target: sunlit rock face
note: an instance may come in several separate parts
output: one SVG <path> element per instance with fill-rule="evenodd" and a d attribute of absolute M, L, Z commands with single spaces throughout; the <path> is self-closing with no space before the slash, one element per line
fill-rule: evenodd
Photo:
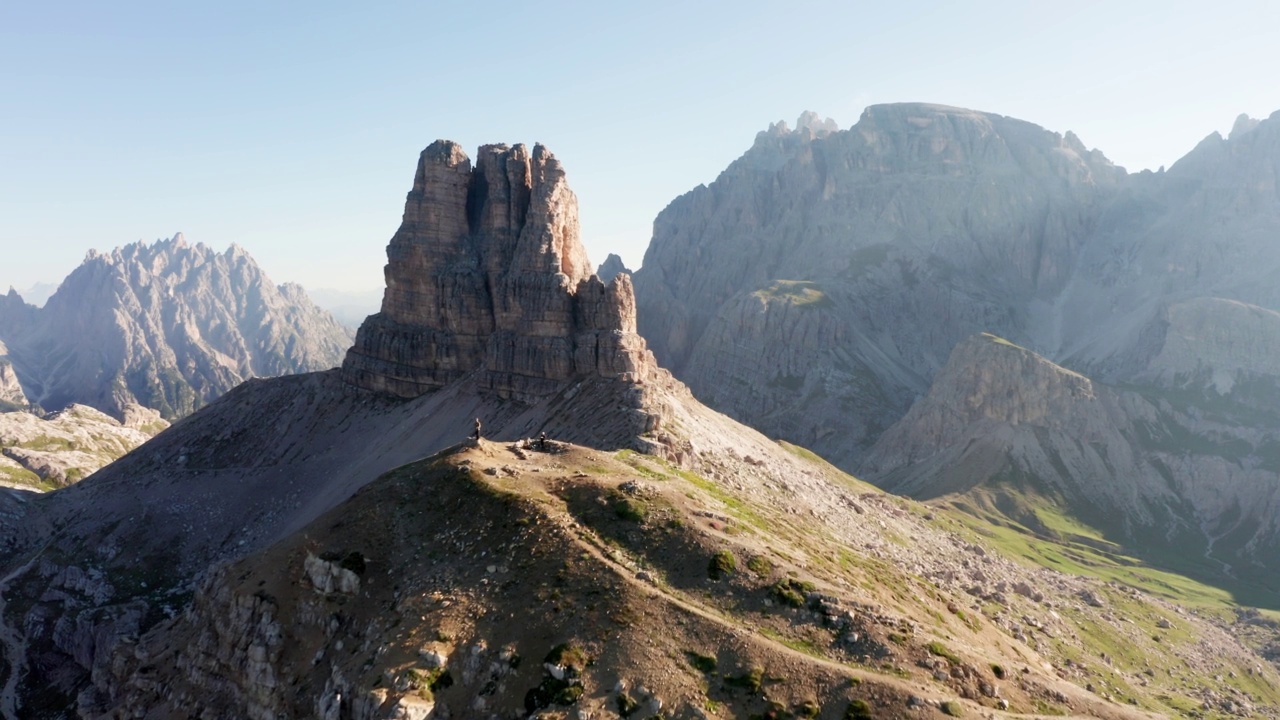
<path fill-rule="evenodd" d="M 635 327 L 635 304 L 630 278 L 622 275 L 606 285 L 595 276 L 580 241 L 577 203 L 558 160 L 542 146 L 482 145 L 474 165 L 457 143 L 436 141 L 421 154 L 413 188 L 408 195 L 402 225 L 389 244 L 385 294 L 381 312 L 365 320 L 343 366 L 343 378 L 353 385 L 404 397 L 417 397 L 477 371 L 478 386 L 503 398 L 534 402 L 557 389 L 563 381 L 581 375 L 636 379 L 655 365 Z"/>

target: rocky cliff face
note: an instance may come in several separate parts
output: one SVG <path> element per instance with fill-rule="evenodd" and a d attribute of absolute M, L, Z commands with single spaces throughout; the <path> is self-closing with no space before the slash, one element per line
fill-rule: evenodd
<path fill-rule="evenodd" d="M 988 329 L 1021 339 L 1043 332 L 1033 312 L 1061 292 L 1108 196 L 1125 175 L 1078 140 L 1003 116 L 931 105 L 905 104 L 869 107 L 855 127 L 841 132 L 807 114 L 792 131 L 782 122 L 757 136 L 754 146 L 712 183 L 676 199 L 655 221 L 654 238 L 635 277 L 641 329 L 661 362 L 719 409 L 848 464 L 922 392 L 958 341 Z M 790 302 L 759 302 L 757 298 L 799 281 L 820 295 L 823 323 L 794 328 Z M 761 379 L 791 377 L 790 381 L 760 384 Z M 787 336 L 756 331 L 768 326 Z"/>
<path fill-rule="evenodd" d="M 457 144 L 440 140 L 423 151 L 401 225 L 388 247 L 387 286 L 381 311 L 364 322 L 343 366 L 343 377 L 354 386 L 414 398 L 476 372 L 477 383 L 499 397 L 535 402 L 548 396 L 566 380 L 587 375 L 636 381 L 656 366 L 636 331 L 634 299 L 629 276 L 615 278 L 607 285 L 593 274 L 579 238 L 577 203 L 560 164 L 544 147 L 489 145 L 481 147 L 475 167 Z"/>
<path fill-rule="evenodd" d="M 814 448 L 847 468 L 857 467 L 865 450 L 927 390 L 955 346 L 974 333 L 990 331 L 1107 383 L 1186 389 L 1191 384 L 1221 394 L 1240 380 L 1250 389 L 1233 398 L 1259 411 L 1275 382 L 1267 349 L 1280 339 L 1263 315 L 1279 308 L 1280 253 L 1270 241 L 1280 229 L 1275 178 L 1280 166 L 1280 116 L 1260 121 L 1242 117 L 1227 139 L 1213 134 L 1167 172 L 1128 175 L 1074 137 L 1001 116 L 928 104 L 871 106 L 855 126 L 844 132 L 807 114 L 793 131 L 781 123 L 760 134 L 752 148 L 711 184 L 679 197 L 659 216 L 643 268 L 635 274 L 641 328 L 656 353 L 701 399 L 762 430 Z"/>
<path fill-rule="evenodd" d="M 16 373 L 7 357 L 8 353 L 5 344 L 0 341 L 0 411 L 11 409 L 19 409 L 24 408 L 29 404 Z"/>
<path fill-rule="evenodd" d="M 563 189 L 546 154 L 499 150 L 503 181 L 485 160 L 468 173 L 453 148 L 441 143 L 430 150 L 389 260 L 387 298 L 342 370 L 247 381 L 85 481 L 46 495 L 0 491 L 0 714 L 51 718 L 165 716 L 370 718 L 705 715 L 890 716 L 1016 711 L 1123 718 L 1140 716 L 1126 701 L 1162 711 L 1206 702 L 1266 713 L 1280 706 L 1277 675 L 1234 637 L 1169 603 L 1018 563 L 912 501 L 886 496 L 794 446 L 777 443 L 706 408 L 651 362 L 631 328 L 633 308 L 625 275 L 606 286 L 576 262 Z M 753 297 L 801 332 L 832 333 L 823 291 L 805 283 L 775 283 Z M 1060 379 L 1055 402 L 1021 416 L 1038 422 L 1066 405 L 1077 380 Z M 1096 637 L 1119 638 L 1132 652 L 1094 664 Z M 1114 612 L 1080 608 L 1077 597 L 1115 599 Z M 466 443 L 475 416 L 484 420 L 485 439 Z M 1086 689 L 1105 678 L 1120 699 Z M 450 218 L 465 180 L 464 220 Z M 525 197 L 531 201 L 496 207 L 485 198 Z M 527 441 L 545 430 L 550 445 Z"/>
<path fill-rule="evenodd" d="M 1256 421 L 1241 425 L 1239 417 L 1222 412 L 1229 402 L 1206 403 L 1198 387 L 1169 391 L 1152 388 L 1122 389 L 1100 384 L 996 337 L 983 334 L 960 343 L 926 395 L 902 419 L 883 434 L 864 459 L 861 473 L 888 488 L 922 498 L 965 497 L 967 493 L 1040 495 L 1059 505 L 1057 510 L 1082 519 L 1139 555 L 1167 553 L 1169 547 L 1185 558 L 1205 558 L 1236 580 L 1231 568 L 1252 568 L 1251 573 L 1272 571 L 1280 541 L 1280 502 L 1274 489 L 1280 486 L 1280 432 Z"/>
<path fill-rule="evenodd" d="M 1280 274 L 1280 252 L 1271 240 L 1280 232 L 1280 195 L 1275 178 L 1280 171 L 1280 113 L 1260 121 L 1241 117 L 1227 139 L 1214 132 L 1165 173 L 1133 175 L 1112 201 L 1080 259 L 1072 281 L 1059 301 L 1059 343 L 1044 347 L 1054 358 L 1110 379 L 1126 380 L 1125 367 L 1116 368 L 1116 359 L 1129 352 L 1135 332 L 1163 314 L 1168 306 L 1201 298 L 1229 299 L 1274 310 L 1280 308 L 1276 279 Z"/>
<path fill-rule="evenodd" d="M 170 419 L 188 414 L 246 379 L 335 367 L 349 342 L 349 335 L 330 315 L 313 306 L 298 286 L 275 286 L 244 250 L 234 246 L 220 254 L 201 244 L 190 245 L 180 236 L 150 245 L 138 243 L 103 254 L 92 251 L 81 266 L 68 277 L 42 309 L 31 308 L 18 328 L 5 334 L 13 364 L 30 401 L 52 410 L 79 402 L 120 417 L 131 402 L 153 408 Z"/>
<path fill-rule="evenodd" d="M 83 479 L 141 445 L 169 425 L 153 410 L 135 405 L 126 407 L 123 422 L 87 406 L 74 405 L 47 417 L 19 411 L 0 413 L 0 485 L 47 490 L 68 485 Z"/>
<path fill-rule="evenodd" d="M 1003 473 L 1020 472 L 1046 480 L 1054 490 L 1078 501 L 1111 505 L 1143 493 L 1167 501 L 1168 490 L 1156 472 L 1134 472 L 1138 462 L 1122 430 L 1137 420 L 1154 423 L 1156 409 L 1134 397 L 1127 398 L 996 336 L 982 333 L 959 344 L 925 396 L 913 406 L 906 416 L 883 434 L 864 460 L 863 472 L 902 492 L 930 497 L 967 490 Z M 1151 522 L 1149 514 L 1140 507 L 1127 507 L 1130 515 Z M 1125 473 L 1125 483 L 1112 482 L 1114 473 Z"/>
<path fill-rule="evenodd" d="M 31 327 L 38 311 L 36 307 L 25 303 L 19 294 L 11 288 L 7 294 L 0 297 L 0 411 L 25 409 L 30 403 L 22 386 L 22 382 L 14 368 L 6 342 L 11 342 Z"/>

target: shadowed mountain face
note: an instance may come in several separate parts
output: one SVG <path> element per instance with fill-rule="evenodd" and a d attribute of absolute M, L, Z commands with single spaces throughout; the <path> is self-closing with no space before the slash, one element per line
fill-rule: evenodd
<path fill-rule="evenodd" d="M 1280 115 L 1261 121 L 1240 118 L 1228 138 L 1213 134 L 1166 172 L 1129 175 L 1078 141 L 1011 118 L 941 106 L 905 104 L 870 107 L 854 127 L 841 132 L 807 114 L 795 130 L 775 125 L 714 182 L 676 199 L 659 217 L 643 267 L 635 276 L 640 328 L 657 354 L 702 400 L 765 432 L 808 445 L 850 470 L 919 497 L 937 497 L 1010 480 L 1060 501 L 1135 550 L 1171 542 L 1220 575 L 1260 563 L 1271 569 L 1280 540 L 1271 519 L 1280 470 L 1274 458 L 1280 431 L 1280 371 L 1275 360 L 1280 343 L 1280 245 Z M 1035 352 L 1016 356 L 1008 344 L 973 340 L 987 331 Z"/>
<path fill-rule="evenodd" d="M 1064 137 L 1023 121 L 968 110 L 913 104 L 871 107 L 854 128 L 838 132 L 806 115 L 794 131 L 781 124 L 759 134 L 753 147 L 714 182 L 676 199 L 656 220 L 653 241 L 635 278 L 641 328 L 658 357 L 710 404 L 771 433 L 804 443 L 847 465 L 924 390 L 957 342 L 981 330 L 1021 336 L 1034 310 L 1049 306 L 1069 283 L 1083 245 L 1093 233 L 1102 209 L 1124 181 L 1124 173 L 1070 134 Z"/>
<path fill-rule="evenodd" d="M 138 242 L 106 254 L 92 252 L 41 309 L 25 305 L 13 292 L 0 306 L 0 335 L 27 401 L 51 410 L 79 402 L 120 417 L 131 402 L 152 408 L 171 419 L 187 415 L 248 378 L 326 369 L 338 365 L 351 337 L 328 313 L 318 309 L 297 285 L 275 286 L 246 252 L 235 246 L 220 254 L 203 245 L 190 245 L 180 236 L 148 246 Z"/>

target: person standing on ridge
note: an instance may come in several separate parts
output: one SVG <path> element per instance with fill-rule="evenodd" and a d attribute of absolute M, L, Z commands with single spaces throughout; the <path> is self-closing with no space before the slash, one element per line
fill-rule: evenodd
<path fill-rule="evenodd" d="M 481 434 L 482 426 L 480 418 L 476 417 L 474 424 L 474 429 L 473 433 L 472 438 L 477 441 L 481 439 Z"/>

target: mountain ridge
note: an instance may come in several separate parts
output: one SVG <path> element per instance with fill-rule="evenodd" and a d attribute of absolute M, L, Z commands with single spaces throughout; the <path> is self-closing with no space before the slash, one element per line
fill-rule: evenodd
<path fill-rule="evenodd" d="M 367 319 L 343 369 L 246 381 L 82 483 L 37 497 L 0 489 L 0 714 L 60 718 L 146 715 L 351 718 L 508 716 L 843 717 L 1017 713 L 1139 718 L 1196 708 L 1246 715 L 1280 713 L 1280 676 L 1232 632 L 1243 624 L 1121 584 L 1037 567 L 998 547 L 1003 525 L 973 529 L 936 508 L 880 492 L 794 445 L 775 441 L 706 407 L 655 361 L 636 331 L 636 303 L 626 274 L 606 285 L 593 276 L 577 236 L 576 205 L 546 149 L 485 145 L 474 168 L 457 145 L 441 142 L 425 150 L 389 255 L 383 311 Z M 778 280 L 741 296 L 794 318 L 829 312 L 847 299 L 811 281 Z M 806 117 L 805 133 L 827 132 L 826 123 Z"/>
<path fill-rule="evenodd" d="M 1096 219 L 1092 211 L 1126 175 L 1095 151 L 1085 151 L 1079 140 L 998 115 L 922 103 L 869 107 L 854 127 L 841 131 L 787 130 L 784 124 L 757 136 L 755 144 L 712 183 L 677 198 L 655 219 L 653 240 L 635 277 L 640 327 L 660 361 L 719 409 L 850 467 L 880 432 L 905 412 L 959 341 L 986 329 L 1019 340 L 1027 317 L 1064 287 Z M 783 315 L 763 324 L 788 328 L 791 302 L 755 301 L 777 283 L 812 283 L 824 302 L 811 304 L 810 325 L 822 316 L 836 320 L 812 329 L 804 345 L 790 346 L 779 337 L 748 335 L 738 345 L 726 342 L 746 316 Z M 786 345 L 807 373 L 779 366 L 767 356 Z M 830 430 L 842 424 L 856 428 L 851 439 Z M 810 412 L 815 395 L 830 407 Z M 790 383 L 771 382 L 789 376 L 799 379 Z"/>
<path fill-rule="evenodd" d="M 331 316 L 315 307 L 297 285 L 274 286 L 243 248 L 233 245 L 221 254 L 202 244 L 191 245 L 180 234 L 153 244 L 134 243 L 104 254 L 92 249 L 42 308 L 26 305 L 12 292 L 7 300 L 10 310 L 0 313 L 0 337 L 8 346 L 9 356 L 28 401 L 55 410 L 77 401 L 120 417 L 126 405 L 134 402 L 157 409 L 170 420 L 189 413 L 249 377 L 335 367 L 350 337 Z"/>

